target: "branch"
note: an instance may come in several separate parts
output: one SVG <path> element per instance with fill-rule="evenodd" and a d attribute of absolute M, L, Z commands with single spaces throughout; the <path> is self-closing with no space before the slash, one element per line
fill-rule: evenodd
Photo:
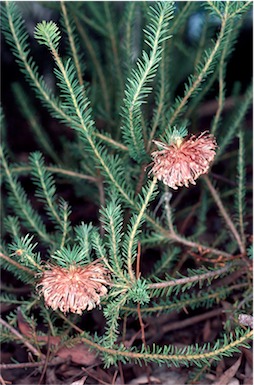
<path fill-rule="evenodd" d="M 138 229 L 141 221 L 144 215 L 144 213 L 146 209 L 150 199 L 156 186 L 157 180 L 156 176 L 153 180 L 145 198 L 134 225 L 132 231 L 130 235 L 130 240 L 128 248 L 128 259 L 127 264 L 128 268 L 128 272 L 132 281 L 134 281 L 134 275 L 132 269 L 132 259 L 133 245 L 135 240 L 135 236 Z"/>
<path fill-rule="evenodd" d="M 177 107 L 170 119 L 169 124 L 171 127 L 174 123 L 176 119 L 180 114 L 183 108 L 188 101 L 196 90 L 197 90 L 204 79 L 208 71 L 221 46 L 221 43 L 223 39 L 225 33 L 227 21 L 227 13 L 226 13 L 223 18 L 222 20 L 220 33 L 218 38 L 211 53 L 203 67 L 201 71 L 196 77 L 195 81 L 193 83 L 185 94 L 180 103 Z"/>
<path fill-rule="evenodd" d="M 124 351 L 118 350 L 112 348 L 108 348 L 89 339 L 90 338 L 82 337 L 82 341 L 89 346 L 105 354 L 110 354 L 110 355 L 128 359 L 138 360 L 153 361 L 159 360 L 169 364 L 171 361 L 178 362 L 183 362 L 188 363 L 199 360 L 204 361 L 219 356 L 228 355 L 229 350 L 231 350 L 241 345 L 245 344 L 247 340 L 251 339 L 253 336 L 253 331 L 246 330 L 243 334 L 239 336 L 235 339 L 223 344 L 224 345 L 218 348 L 218 341 L 215 343 L 216 349 L 211 348 L 208 350 L 201 349 L 200 352 L 173 354 L 165 354 L 140 352 L 136 352 L 125 350 Z M 80 333 L 86 333 L 74 324 L 67 318 L 63 314 L 59 314 L 64 320 L 76 330 Z"/>
<path fill-rule="evenodd" d="M 66 7 L 66 5 L 64 1 L 61 1 L 60 4 L 61 4 L 61 8 L 63 15 L 66 28 L 68 36 L 69 42 L 71 49 L 75 65 L 77 71 L 78 81 L 79 79 L 79 83 L 82 87 L 84 84 L 84 80 L 83 82 L 81 67 L 79 61 L 77 49 L 75 44 L 75 40 L 73 34 L 72 27 L 71 29 L 70 21 L 68 17 L 68 13 Z M 85 90 L 84 88 L 84 97 L 86 97 Z"/>
<path fill-rule="evenodd" d="M 169 202 L 170 201 L 166 201 L 166 208 L 167 220 L 169 228 L 169 231 L 164 229 L 149 216 L 147 214 L 146 218 L 148 222 L 152 223 L 155 228 L 159 228 L 160 233 L 164 235 L 166 239 L 170 239 L 170 240 L 184 245 L 198 250 L 202 252 L 212 253 L 216 255 L 223 256 L 227 258 L 232 258 L 232 255 L 228 253 L 199 243 L 185 239 L 186 238 L 182 237 L 175 232 L 172 221 L 171 208 Z"/>
<path fill-rule="evenodd" d="M 8 370 L 24 368 L 35 368 L 46 365 L 45 364 L 45 361 L 39 361 L 41 362 L 36 362 L 18 363 L 0 364 L 0 369 L 3 370 Z M 58 357 L 47 363 L 48 366 L 56 366 L 61 364 L 62 363 L 66 362 L 66 360 L 67 359 Z"/>
<path fill-rule="evenodd" d="M 206 175 L 204 176 L 203 176 L 206 183 L 218 207 L 223 217 L 231 232 L 235 238 L 238 244 L 241 254 L 245 255 L 246 251 L 244 245 L 237 230 L 228 214 L 225 209 L 223 204 L 216 190 L 213 186 L 208 177 Z"/>
<path fill-rule="evenodd" d="M 179 279 L 177 279 L 165 282 L 162 282 L 150 284 L 147 286 L 151 289 L 169 287 L 180 285 L 197 281 L 199 281 L 215 277 L 225 273 L 230 270 L 231 266 L 232 268 L 232 263 L 228 265 L 215 271 L 208 272 L 203 274 L 197 275 L 191 277 L 187 277 Z"/>
<path fill-rule="evenodd" d="M 46 169 L 47 170 L 53 173 L 62 174 L 68 176 L 86 180 L 97 183 L 99 182 L 99 179 L 95 177 L 88 175 L 83 174 L 70 170 L 68 170 L 56 167 L 48 166 L 50 167 L 45 167 Z M 16 167 L 11 169 L 11 173 L 13 174 L 18 173 L 29 172 L 33 169 L 31 167 L 27 166 L 23 166 L 19 167 Z"/>
<path fill-rule="evenodd" d="M 20 264 L 9 257 L 5 255 L 1 252 L 0 253 L 0 258 L 2 258 L 20 270 L 22 270 L 34 276 L 35 276 L 35 273 L 33 271 L 26 267 L 21 265 Z"/>

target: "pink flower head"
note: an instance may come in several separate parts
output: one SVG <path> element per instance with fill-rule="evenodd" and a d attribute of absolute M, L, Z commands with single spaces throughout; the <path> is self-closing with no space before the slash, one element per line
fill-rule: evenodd
<path fill-rule="evenodd" d="M 213 135 L 203 132 L 198 137 L 194 135 L 188 139 L 184 139 L 179 137 L 175 138 L 175 141 L 168 145 L 159 141 L 155 141 L 153 142 L 163 149 L 156 151 L 151 154 L 154 163 L 150 172 L 165 184 L 176 190 L 180 186 L 184 186 L 189 187 L 189 183 L 196 184 L 195 180 L 202 174 L 204 174 L 208 172 L 209 167 L 215 156 L 217 144 Z"/>
<path fill-rule="evenodd" d="M 64 313 L 70 312 L 80 314 L 85 310 L 90 310 L 100 303 L 100 297 L 105 295 L 107 293 L 107 289 L 105 285 L 109 285 L 109 274 L 107 269 L 101 264 L 96 261 L 86 266 L 78 266 L 72 265 L 68 268 L 57 266 L 53 266 L 49 265 L 47 270 L 44 271 L 41 279 L 37 287 L 40 287 L 39 294 L 44 296 L 46 306 L 50 307 L 54 310 L 58 309 Z"/>

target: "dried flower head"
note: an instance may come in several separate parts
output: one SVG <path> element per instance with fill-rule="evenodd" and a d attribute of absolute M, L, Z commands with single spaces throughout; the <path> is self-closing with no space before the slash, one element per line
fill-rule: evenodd
<path fill-rule="evenodd" d="M 49 265 L 47 270 L 45 270 L 41 279 L 37 287 L 40 287 L 39 294 L 44 296 L 46 306 L 50 307 L 54 310 L 58 309 L 65 313 L 70 312 L 80 314 L 85 310 L 90 310 L 100 303 L 100 297 L 105 295 L 107 291 L 106 285 L 110 283 L 109 276 L 109 272 L 102 264 L 96 261 L 86 266 L 78 266 L 72 265 L 68 268 Z"/>
<path fill-rule="evenodd" d="M 179 186 L 184 186 L 189 187 L 189 183 L 196 184 L 195 181 L 201 174 L 207 173 L 209 167 L 215 156 L 215 151 L 217 146 L 216 141 L 213 135 L 204 132 L 197 137 L 193 135 L 188 139 L 184 139 L 180 137 L 176 138 L 170 145 L 165 144 L 159 141 L 153 141 L 163 150 L 156 151 L 151 154 L 154 162 L 153 166 L 150 172 L 154 174 L 158 179 L 163 181 L 163 183 L 174 189 L 178 189 Z"/>

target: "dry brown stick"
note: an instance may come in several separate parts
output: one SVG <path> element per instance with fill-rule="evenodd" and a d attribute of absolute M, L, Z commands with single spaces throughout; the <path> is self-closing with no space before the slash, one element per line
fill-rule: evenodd
<path fill-rule="evenodd" d="M 82 367 L 82 370 L 89 376 L 93 379 L 97 381 L 99 383 L 97 384 L 110 385 L 109 383 L 104 381 L 93 374 L 87 369 L 89 368 Z"/>
<path fill-rule="evenodd" d="M 112 378 L 112 382 L 111 380 L 112 384 L 113 385 L 115 385 L 115 382 L 117 378 L 118 370 L 115 370 L 114 374 Z M 123 380 L 122 383 L 124 384 Z"/>
<path fill-rule="evenodd" d="M 153 338 L 153 342 L 154 344 L 155 340 L 159 340 L 165 333 L 176 330 L 185 328 L 192 325 L 210 318 L 218 316 L 224 313 L 224 309 L 220 308 L 219 309 L 215 309 L 206 313 L 191 317 L 181 321 L 175 321 L 177 322 L 170 323 L 161 327 L 161 332 L 157 334 L 154 340 L 154 333 L 151 333 L 149 336 L 150 339 Z M 150 341 L 147 342 L 150 343 Z"/>
<path fill-rule="evenodd" d="M 215 282 L 214 283 L 214 288 L 221 286 L 228 287 L 233 282 L 237 282 L 237 279 L 248 272 L 247 267 L 248 266 L 240 265 L 239 264 L 239 269 L 226 276 Z"/>
<path fill-rule="evenodd" d="M 49 363 L 50 351 L 49 341 L 50 339 L 50 334 L 48 334 L 47 348 L 47 352 L 45 362 L 43 368 L 38 384 L 39 385 L 42 383 L 43 379 L 47 369 Z"/>
<path fill-rule="evenodd" d="M 207 176 L 204 176 L 204 179 L 221 213 L 227 225 L 237 242 L 240 250 L 242 254 L 245 254 L 245 248 L 243 244 L 239 234 L 237 230 L 227 212 L 216 190 Z"/>
<path fill-rule="evenodd" d="M 215 309 L 206 313 L 191 317 L 181 321 L 177 321 L 169 324 L 162 327 L 162 331 L 163 333 L 174 330 L 181 329 L 186 327 L 200 322 L 213 317 L 223 314 L 224 310 L 223 308 L 218 308 L 220 309 Z"/>
<path fill-rule="evenodd" d="M 140 307 L 140 303 L 138 303 L 137 306 L 137 312 L 140 325 L 141 333 L 141 338 L 144 346 L 146 346 L 146 342 L 144 328 L 144 324 L 142 319 Z"/>
<path fill-rule="evenodd" d="M 0 381 L 2 385 L 7 385 L 3 378 L 1 374 L 0 375 Z"/>
<path fill-rule="evenodd" d="M 19 340 L 23 342 L 26 347 L 35 355 L 41 358 L 45 358 L 44 354 L 43 354 L 38 350 L 29 342 L 14 328 L 5 321 L 0 317 L 0 323 L 19 339 Z"/>
<path fill-rule="evenodd" d="M 16 363 L 18 364 L 11 363 L 9 364 L 0 364 L 0 369 L 3 370 L 21 369 L 24 368 L 34 368 L 45 365 L 45 360 L 38 362 Z M 58 357 L 50 362 L 48 362 L 48 366 L 55 366 L 63 363 L 66 362 L 66 359 L 63 359 Z"/>
<path fill-rule="evenodd" d="M 119 371 L 120 375 L 121 383 L 122 384 L 124 385 L 125 383 L 123 370 L 121 361 L 119 361 L 118 364 Z"/>

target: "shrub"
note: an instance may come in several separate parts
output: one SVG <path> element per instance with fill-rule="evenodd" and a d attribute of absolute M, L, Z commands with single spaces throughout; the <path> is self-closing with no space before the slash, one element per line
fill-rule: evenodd
<path fill-rule="evenodd" d="M 58 338 L 57 343 L 66 346 L 84 346 L 97 353 L 107 367 L 128 362 L 164 364 L 171 366 L 198 366 L 191 374 L 197 380 L 214 362 L 238 352 L 241 346 L 247 346 L 253 332 L 238 321 L 238 315 L 251 313 L 250 204 L 250 187 L 249 176 L 251 132 L 245 119 L 252 101 L 252 84 L 245 89 L 237 83 L 227 91 L 227 66 L 251 6 L 250 2 L 166 2 L 153 3 L 65 2 L 48 3 L 61 20 L 40 21 L 35 27 L 33 37 L 29 37 L 19 4 L 8 2 L 2 7 L 2 26 L 4 36 L 22 74 L 22 80 L 10 84 L 14 97 L 13 108 L 19 106 L 21 115 L 27 122 L 26 138 L 33 134 L 34 148 L 25 162 L 15 161 L 12 152 L 12 141 L 8 133 L 10 122 L 8 112 L 2 111 L 2 126 L 6 127 L 1 154 L 3 173 L 4 222 L 1 255 L 3 267 L 12 281 L 19 287 L 22 281 L 29 289 L 22 298 L 11 284 L 4 286 L 1 301 L 11 306 L 2 319 L 2 341 L 22 343 L 43 363 L 46 358 L 41 350 L 49 338 Z M 217 331 L 207 341 L 194 335 L 181 347 L 169 332 L 211 318 L 218 317 Z M 178 327 L 172 326 L 169 318 L 156 337 L 151 325 L 163 325 L 163 314 L 178 314 Z M 211 118 L 201 119 L 203 108 L 212 99 L 217 99 Z M 202 24 L 196 36 L 187 35 L 189 23 L 193 21 L 197 16 Z M 38 66 L 32 55 L 36 41 L 45 61 Z M 89 312 L 99 317 L 89 329 L 83 321 L 89 319 Z M 50 67 L 51 87 L 41 71 Z M 50 353 L 52 358 L 58 351 L 52 342 Z M 90 216 L 86 212 L 90 206 L 93 212 Z M 35 96 L 42 105 L 31 99 Z M 90 310 L 98 305 L 101 310 Z M 229 99 L 234 105 L 228 108 Z"/>

